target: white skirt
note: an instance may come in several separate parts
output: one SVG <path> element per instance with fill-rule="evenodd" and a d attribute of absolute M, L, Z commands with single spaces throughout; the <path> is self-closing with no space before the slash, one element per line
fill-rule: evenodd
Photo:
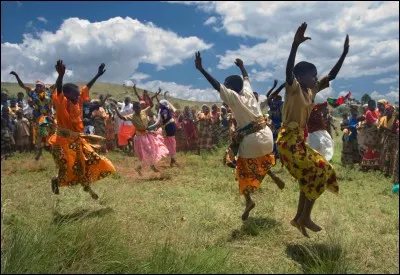
<path fill-rule="evenodd" d="M 307 142 L 311 148 L 315 149 L 317 151 L 328 161 L 332 159 L 334 151 L 334 143 L 331 137 L 327 131 L 325 130 L 320 130 L 308 134 Z"/>

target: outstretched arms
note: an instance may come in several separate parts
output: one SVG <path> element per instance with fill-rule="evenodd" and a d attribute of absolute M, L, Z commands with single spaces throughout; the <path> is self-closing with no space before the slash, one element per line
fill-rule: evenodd
<path fill-rule="evenodd" d="M 197 52 L 195 55 L 195 63 L 196 69 L 200 71 L 213 87 L 213 88 L 219 92 L 220 90 L 220 83 L 216 80 L 210 75 L 206 72 L 202 65 L 202 61 L 201 59 L 200 52 Z"/>
<path fill-rule="evenodd" d="M 339 72 L 344 61 L 349 50 L 349 37 L 350 36 L 346 35 L 343 52 L 341 56 L 338 61 L 329 73 L 329 81 L 334 80 Z"/>
<path fill-rule="evenodd" d="M 295 61 L 297 50 L 300 44 L 307 40 L 311 40 L 310 36 L 309 38 L 304 36 L 307 26 L 308 25 L 304 22 L 297 30 L 294 38 L 290 54 L 287 62 L 286 73 L 286 83 L 292 86 L 294 77 L 293 72 Z"/>
<path fill-rule="evenodd" d="M 105 64 L 103 63 L 99 66 L 98 71 L 98 72 L 92 80 L 88 83 L 85 85 L 89 88 L 87 89 L 91 89 L 91 88 L 93 85 L 101 75 L 103 75 L 106 70 L 103 68 L 105 68 Z"/>
<path fill-rule="evenodd" d="M 55 66 L 56 70 L 58 73 L 58 77 L 56 81 L 57 96 L 63 92 L 62 90 L 63 82 L 63 77 L 65 73 L 65 65 L 64 65 L 62 60 L 58 60 Z"/>
<path fill-rule="evenodd" d="M 25 90 L 28 94 L 31 90 L 32 89 L 28 87 L 24 85 L 24 84 L 21 80 L 16 72 L 12 71 L 11 70 L 10 74 L 15 76 L 20 87 L 24 89 L 25 89 Z M 28 95 L 29 97 L 29 94 Z"/>
<path fill-rule="evenodd" d="M 134 91 L 134 92 L 139 101 L 141 100 L 141 98 L 137 91 L 136 86 L 136 85 L 135 83 L 133 87 Z"/>

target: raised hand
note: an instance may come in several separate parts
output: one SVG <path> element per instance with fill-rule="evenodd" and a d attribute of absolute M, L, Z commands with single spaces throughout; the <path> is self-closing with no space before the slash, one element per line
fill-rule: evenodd
<path fill-rule="evenodd" d="M 195 53 L 195 65 L 196 69 L 201 70 L 203 69 L 202 65 L 202 61 L 201 56 L 199 51 Z"/>
<path fill-rule="evenodd" d="M 65 65 L 64 65 L 62 60 L 58 60 L 55 66 L 56 70 L 60 76 L 64 76 L 66 68 L 65 69 Z"/>
<path fill-rule="evenodd" d="M 99 66 L 97 76 L 99 76 L 103 75 L 106 70 L 105 69 L 105 64 L 103 63 Z"/>
<path fill-rule="evenodd" d="M 347 53 L 348 53 L 349 49 L 349 37 L 347 33 L 345 40 L 344 47 L 344 52 Z"/>
<path fill-rule="evenodd" d="M 275 79 L 274 82 L 273 87 L 276 87 L 278 83 L 278 80 Z"/>
<path fill-rule="evenodd" d="M 234 62 L 239 68 L 242 67 L 243 67 L 243 61 L 241 59 L 237 58 L 235 62 Z"/>
<path fill-rule="evenodd" d="M 311 38 L 309 37 L 305 37 L 304 35 L 307 28 L 307 24 L 305 22 L 300 26 L 299 26 L 297 30 L 294 38 L 294 42 L 296 45 L 300 45 L 302 43 L 307 40 L 311 40 Z"/>
<path fill-rule="evenodd" d="M 11 70 L 10 74 L 15 76 L 16 78 L 18 76 L 16 72 L 12 71 Z"/>

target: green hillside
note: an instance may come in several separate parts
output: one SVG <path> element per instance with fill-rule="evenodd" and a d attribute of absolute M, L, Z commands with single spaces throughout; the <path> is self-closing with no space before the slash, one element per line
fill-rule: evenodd
<path fill-rule="evenodd" d="M 119 100 L 123 100 L 126 96 L 130 96 L 133 100 L 137 100 L 132 87 L 125 87 L 121 85 L 109 83 L 96 82 L 91 90 L 91 98 L 97 98 L 101 94 L 105 95 L 108 93 L 112 95 L 115 99 Z M 195 106 L 199 110 L 203 104 L 212 105 L 214 102 L 201 102 L 191 101 L 179 99 L 168 97 L 168 100 L 178 109 L 182 109 L 186 106 L 190 107 Z M 22 90 L 17 83 L 2 82 L 0 87 L 7 89 L 11 96 L 16 96 L 18 92 L 24 91 Z M 143 93 L 143 89 L 137 88 L 140 95 Z M 79 86 L 86 84 L 86 83 L 77 82 L 76 84 Z M 154 95 L 155 92 L 149 91 L 150 96 Z M 34 84 L 25 84 L 31 87 L 34 87 Z M 159 95 L 159 99 L 164 99 L 163 95 Z"/>

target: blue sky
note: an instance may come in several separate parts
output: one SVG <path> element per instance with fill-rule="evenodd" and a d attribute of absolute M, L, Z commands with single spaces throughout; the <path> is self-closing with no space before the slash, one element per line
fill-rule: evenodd
<path fill-rule="evenodd" d="M 67 74 L 68 81 L 85 81 L 91 78 L 100 63 L 105 62 L 108 69 L 101 81 L 134 84 L 154 91 L 160 87 L 169 91 L 172 96 L 188 99 L 206 101 L 218 99 L 218 94 L 212 91 L 208 83 L 194 67 L 194 51 L 201 50 L 203 58 L 203 66 L 210 69 L 212 75 L 222 82 L 227 75 L 240 73 L 233 63 L 236 57 L 242 58 L 250 75 L 254 91 L 262 93 L 270 87 L 274 79 L 284 80 L 284 71 L 294 32 L 304 20 L 308 23 L 307 35 L 313 38 L 300 46 L 296 61 L 307 60 L 316 64 L 320 75 L 327 74 L 342 52 L 345 35 L 350 34 L 350 52 L 337 79 L 319 97 L 319 101 L 329 96 L 336 97 L 350 90 L 357 99 L 366 92 L 376 98 L 385 97 L 392 101 L 398 101 L 399 83 L 399 11 L 398 2 L 295 3 L 265 2 L 244 3 L 240 2 L 187 1 L 179 3 L 163 2 L 43 2 L 2 1 L 1 56 L 1 81 L 16 81 L 8 75 L 11 70 L 17 71 L 25 82 L 32 82 L 39 79 L 49 83 L 55 82 L 54 65 L 56 60 L 62 57 L 69 70 Z"/>

